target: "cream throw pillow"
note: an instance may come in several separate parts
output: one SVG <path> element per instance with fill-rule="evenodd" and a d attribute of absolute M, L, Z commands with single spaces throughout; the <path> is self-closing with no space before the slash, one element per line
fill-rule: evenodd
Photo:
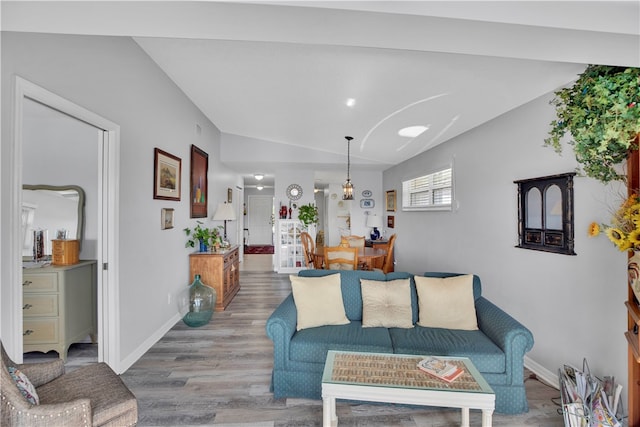
<path fill-rule="evenodd" d="M 345 312 L 342 295 L 340 273 L 319 277 L 302 277 L 294 275 L 290 275 L 293 296 L 297 311 L 297 330 L 327 325 L 341 325 L 350 323 Z"/>
<path fill-rule="evenodd" d="M 390 281 L 360 280 L 363 304 L 363 316 L 362 327 L 409 328 L 413 328 L 412 317 L 410 279 L 399 279 Z"/>
<path fill-rule="evenodd" d="M 418 295 L 419 315 L 418 326 L 466 330 L 478 330 L 473 289 L 473 275 L 457 276 L 442 278 L 415 276 L 415 281 Z"/>

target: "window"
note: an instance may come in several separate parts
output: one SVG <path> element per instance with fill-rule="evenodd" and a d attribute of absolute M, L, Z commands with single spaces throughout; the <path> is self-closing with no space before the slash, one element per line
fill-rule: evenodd
<path fill-rule="evenodd" d="M 452 183 L 452 167 L 448 168 L 426 175 L 411 179 L 403 182 L 402 193 L 402 209 L 406 211 L 411 210 L 450 210 L 452 205 L 453 190 Z"/>
<path fill-rule="evenodd" d="M 519 243 L 517 247 L 570 255 L 574 255 L 573 192 L 573 178 L 575 172 L 552 176 L 515 181 L 518 187 L 519 237 Z"/>

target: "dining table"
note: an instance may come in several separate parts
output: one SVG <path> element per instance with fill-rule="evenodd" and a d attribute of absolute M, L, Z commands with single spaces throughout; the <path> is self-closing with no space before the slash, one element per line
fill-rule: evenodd
<path fill-rule="evenodd" d="M 385 249 L 369 247 L 361 247 L 358 251 L 358 265 L 360 270 L 372 270 L 375 268 L 382 269 L 387 252 Z M 314 260 L 314 265 L 316 269 L 324 269 L 324 247 L 319 247 L 313 252 Z"/>

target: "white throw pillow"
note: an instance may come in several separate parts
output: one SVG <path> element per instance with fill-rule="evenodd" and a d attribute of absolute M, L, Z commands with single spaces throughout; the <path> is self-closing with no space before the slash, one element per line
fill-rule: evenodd
<path fill-rule="evenodd" d="M 478 330 L 473 289 L 473 275 L 462 275 L 442 278 L 415 276 L 419 309 L 419 317 L 418 326 L 466 330 Z"/>
<path fill-rule="evenodd" d="M 412 317 L 410 278 L 387 281 L 381 281 L 360 279 L 363 304 L 363 314 L 362 327 L 409 328 L 413 328 Z"/>
<path fill-rule="evenodd" d="M 341 325 L 350 323 L 345 312 L 342 295 L 340 273 L 319 277 L 302 277 L 294 275 L 290 275 L 293 296 L 297 311 L 297 330 L 327 325 Z"/>

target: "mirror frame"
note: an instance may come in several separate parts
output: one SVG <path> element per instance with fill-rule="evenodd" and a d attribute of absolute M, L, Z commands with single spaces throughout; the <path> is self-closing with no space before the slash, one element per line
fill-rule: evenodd
<path fill-rule="evenodd" d="M 85 203 L 85 192 L 80 186 L 74 185 L 66 185 L 58 186 L 42 184 L 35 185 L 23 184 L 23 190 L 37 190 L 60 191 L 66 191 L 73 190 L 78 193 L 78 210 L 77 214 L 78 220 L 76 236 L 78 243 L 79 249 L 81 249 L 84 236 L 84 229 L 85 219 L 84 215 Z"/>
<path fill-rule="evenodd" d="M 513 181 L 518 187 L 518 226 L 519 244 L 515 247 L 568 255 L 577 255 L 574 251 L 574 209 L 573 178 L 577 173 L 566 173 L 557 175 Z M 547 190 L 553 187 L 558 187 L 561 193 L 562 218 L 560 229 L 548 227 L 546 223 L 546 214 Z M 529 224 L 528 192 L 533 189 L 540 191 L 541 199 L 540 213 L 541 224 Z"/>

